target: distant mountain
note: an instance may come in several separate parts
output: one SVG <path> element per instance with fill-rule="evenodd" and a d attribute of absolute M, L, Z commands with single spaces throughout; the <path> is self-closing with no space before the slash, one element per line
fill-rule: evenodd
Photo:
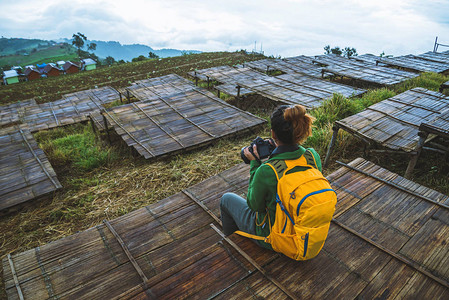
<path fill-rule="evenodd" d="M 190 53 L 201 53 L 201 51 L 191 50 L 164 49 L 156 50 L 148 46 L 140 44 L 135 44 L 123 45 L 116 41 L 107 41 L 89 40 L 88 43 L 92 43 L 92 42 L 97 44 L 96 50 L 94 52 L 97 56 L 101 58 L 105 58 L 108 56 L 112 56 L 116 60 L 121 60 L 130 61 L 134 58 L 143 55 L 147 58 L 150 51 L 162 58 L 168 57 L 179 56 L 185 52 Z M 57 41 L 71 43 L 71 39 L 62 39 Z"/>

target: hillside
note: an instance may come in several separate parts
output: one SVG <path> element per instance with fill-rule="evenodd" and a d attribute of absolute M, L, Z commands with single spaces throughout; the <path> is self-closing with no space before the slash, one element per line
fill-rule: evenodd
<path fill-rule="evenodd" d="M 76 50 L 73 46 L 66 44 L 58 44 L 37 48 L 35 48 L 28 53 L 22 54 L 16 54 L 4 56 L 0 56 L 0 68 L 8 70 L 10 66 L 21 66 L 32 65 L 51 62 L 55 62 L 61 60 L 67 61 L 68 60 L 78 60 L 78 56 Z"/>
<path fill-rule="evenodd" d="M 0 40 L 0 56 L 4 56 L 18 54 L 28 54 L 34 49 L 44 49 L 56 44 L 54 41 L 49 41 L 37 39 L 10 38 L 6 38 L 2 37 Z"/>
<path fill-rule="evenodd" d="M 36 39 L 12 38 L 0 38 L 0 68 L 8 70 L 11 66 L 18 65 L 23 67 L 27 65 L 33 65 L 42 63 L 53 62 L 60 60 L 77 60 L 78 58 L 75 47 L 71 46 L 71 39 L 59 39 L 55 41 L 51 41 Z M 161 58 L 180 56 L 186 53 L 194 54 L 201 53 L 201 51 L 191 50 L 165 49 L 156 50 L 146 45 L 136 44 L 123 45 L 115 41 L 106 41 L 92 40 L 87 43 L 97 43 L 97 47 L 94 52 L 99 58 L 103 59 L 111 55 L 116 61 L 120 60 L 129 61 L 141 55 L 148 57 L 149 52 L 153 52 Z"/>

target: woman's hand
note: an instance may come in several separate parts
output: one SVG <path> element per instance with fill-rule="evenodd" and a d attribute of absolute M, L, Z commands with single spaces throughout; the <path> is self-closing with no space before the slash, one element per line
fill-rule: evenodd
<path fill-rule="evenodd" d="M 253 151 L 254 155 L 249 151 L 249 147 L 246 147 L 244 150 L 244 154 L 247 159 L 251 161 L 254 160 L 256 160 L 256 156 L 258 161 L 259 160 L 259 156 L 258 154 L 256 145 L 253 145 Z"/>
<path fill-rule="evenodd" d="M 278 147 L 278 144 L 275 142 L 277 141 L 272 138 L 268 138 L 270 139 L 265 139 L 265 141 L 267 141 L 272 145 L 275 147 Z"/>

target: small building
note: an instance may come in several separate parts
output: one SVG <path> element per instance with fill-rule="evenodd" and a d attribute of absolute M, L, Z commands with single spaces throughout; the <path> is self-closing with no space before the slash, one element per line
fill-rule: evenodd
<path fill-rule="evenodd" d="M 38 69 L 34 66 L 27 66 L 25 70 L 24 74 L 26 77 L 28 81 L 37 79 L 41 77 L 41 74 Z"/>
<path fill-rule="evenodd" d="M 17 72 L 19 75 L 23 73 L 23 70 L 21 66 L 14 66 L 10 69 L 13 70 L 17 71 Z"/>
<path fill-rule="evenodd" d="M 43 70 L 43 74 L 44 74 L 48 77 L 59 76 L 61 72 L 61 69 L 58 68 L 56 64 L 52 63 L 48 63 Z"/>
<path fill-rule="evenodd" d="M 76 64 L 70 61 L 68 61 L 63 65 L 63 69 L 66 74 L 70 74 L 79 72 L 79 66 Z"/>
<path fill-rule="evenodd" d="M 18 83 L 19 81 L 19 75 L 16 70 L 9 70 L 3 72 L 3 81 L 5 85 L 8 84 Z"/>
<path fill-rule="evenodd" d="M 81 62 L 82 66 L 82 70 L 87 70 L 85 71 L 96 69 L 96 63 L 93 59 L 89 58 L 85 59 L 82 59 Z"/>
<path fill-rule="evenodd" d="M 37 68 L 42 75 L 43 71 L 47 64 L 45 63 L 41 63 L 43 64 L 36 64 Z"/>
<path fill-rule="evenodd" d="M 63 69 L 63 67 L 66 62 L 61 60 L 62 61 L 57 61 L 56 64 L 60 69 Z"/>

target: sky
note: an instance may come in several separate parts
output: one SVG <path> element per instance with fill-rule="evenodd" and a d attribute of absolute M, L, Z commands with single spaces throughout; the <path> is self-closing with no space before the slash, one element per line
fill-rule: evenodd
<path fill-rule="evenodd" d="M 263 50 L 266 55 L 286 57 L 300 55 L 316 55 L 324 53 L 323 46 L 355 47 L 359 54 L 370 53 L 378 55 L 383 52 L 390 55 L 417 54 L 432 50 L 437 35 L 440 43 L 449 44 L 449 0 L 342 0 L 338 1 L 324 0 L 279 0 L 275 1 L 259 0 L 227 0 L 223 1 L 197 0 L 163 0 L 159 1 L 129 0 L 90 1 L 84 0 L 0 0 L 0 35 L 8 38 L 13 37 L 48 39 L 71 38 L 73 33 L 81 32 L 91 40 L 118 41 L 123 44 L 141 43 L 156 49 L 167 48 L 207 51 Z"/>

